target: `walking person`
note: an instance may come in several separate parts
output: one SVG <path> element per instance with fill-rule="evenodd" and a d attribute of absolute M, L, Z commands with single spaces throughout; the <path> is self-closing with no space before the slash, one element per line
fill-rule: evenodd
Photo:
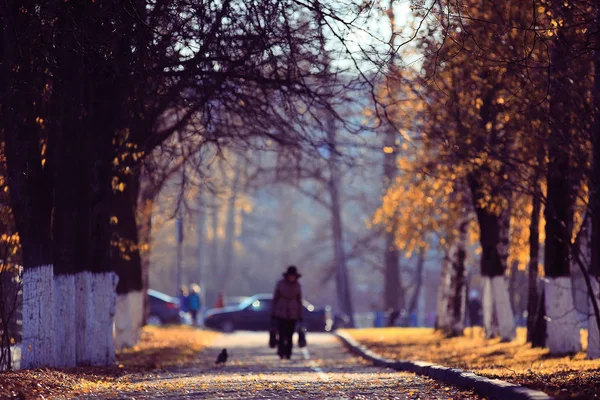
<path fill-rule="evenodd" d="M 271 315 L 275 321 L 279 337 L 278 346 L 278 354 L 281 359 L 291 359 L 292 351 L 293 344 L 292 339 L 295 331 L 296 323 L 302 321 L 303 316 L 302 297 L 301 286 L 298 279 L 302 276 L 298 272 L 296 266 L 289 266 L 283 274 L 283 278 L 277 282 L 274 292 Z"/>
<path fill-rule="evenodd" d="M 225 307 L 225 300 L 224 291 L 220 290 L 222 291 L 219 291 L 215 305 L 215 308 L 218 309 Z"/>
<path fill-rule="evenodd" d="M 190 313 L 192 318 L 192 322 L 195 327 L 198 323 L 198 314 L 201 308 L 200 288 L 197 284 L 193 284 L 190 286 L 191 292 L 188 298 L 188 305 Z"/>
<path fill-rule="evenodd" d="M 178 296 L 179 301 L 180 305 L 180 310 L 184 313 L 188 313 L 189 311 L 189 295 L 188 288 L 184 285 L 180 287 L 180 292 Z"/>

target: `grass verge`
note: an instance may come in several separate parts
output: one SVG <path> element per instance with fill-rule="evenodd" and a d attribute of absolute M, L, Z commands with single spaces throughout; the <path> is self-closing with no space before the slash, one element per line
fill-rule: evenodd
<path fill-rule="evenodd" d="M 487 377 L 500 379 L 543 391 L 559 399 L 589 399 L 600 398 L 600 360 L 586 360 L 585 350 L 576 354 L 564 356 L 551 356 L 547 349 L 535 349 L 525 342 L 526 332 L 524 328 L 518 328 L 516 340 L 508 343 L 501 343 L 499 339 L 485 339 L 481 328 L 466 329 L 464 337 L 446 338 L 440 333 L 428 328 L 374 328 L 366 329 L 346 330 L 354 339 L 376 353 L 391 359 L 434 362 L 445 366 L 470 370 Z M 587 343 L 587 331 L 581 330 L 581 339 L 583 344 Z"/>
<path fill-rule="evenodd" d="M 69 369 L 43 369 L 0 372 L 0 399 L 37 399 L 60 396 L 69 398 L 96 392 L 118 392 L 120 388 L 127 387 L 146 374 L 175 368 L 192 366 L 200 360 L 198 354 L 208 346 L 219 334 L 214 332 L 201 330 L 185 326 L 174 326 L 170 327 L 144 327 L 139 345 L 117 354 L 117 365 L 108 367 L 85 367 Z"/>

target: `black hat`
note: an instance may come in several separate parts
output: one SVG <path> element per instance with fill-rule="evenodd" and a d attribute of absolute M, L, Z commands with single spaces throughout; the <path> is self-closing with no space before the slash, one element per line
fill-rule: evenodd
<path fill-rule="evenodd" d="M 296 266 L 292 266 L 294 265 L 288 267 L 286 272 L 283 273 L 283 276 L 294 275 L 300 278 L 302 275 L 298 273 Z"/>

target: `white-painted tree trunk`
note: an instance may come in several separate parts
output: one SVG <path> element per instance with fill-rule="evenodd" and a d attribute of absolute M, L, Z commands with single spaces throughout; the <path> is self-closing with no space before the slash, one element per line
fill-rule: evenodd
<path fill-rule="evenodd" d="M 422 290 L 418 299 L 418 305 L 417 310 L 418 308 L 417 317 L 417 326 L 419 327 L 423 327 L 425 326 L 425 322 L 426 312 L 425 313 L 426 294 L 425 296 L 426 287 L 424 284 Z"/>
<path fill-rule="evenodd" d="M 466 298 L 467 294 L 465 285 L 461 290 L 460 297 L 461 308 L 460 313 L 460 318 L 456 319 L 453 318 L 451 322 L 451 332 L 455 335 L 462 335 L 465 327 L 466 311 Z M 454 301 L 454 299 L 451 300 Z"/>
<path fill-rule="evenodd" d="M 511 305 L 506 280 L 504 276 L 499 276 L 491 277 L 483 276 L 483 299 L 482 301 L 484 329 L 487 337 L 499 336 L 502 341 L 512 341 L 516 336 L 516 328 L 513 311 Z"/>
<path fill-rule="evenodd" d="M 551 354 L 562 354 L 579 352 L 582 348 L 577 317 L 577 312 L 574 307 L 571 277 L 567 277 L 545 278 L 545 297 L 546 315 L 548 320 L 547 325 L 547 345 Z"/>
<path fill-rule="evenodd" d="M 448 312 L 448 308 L 450 293 L 450 280 L 451 268 L 449 259 L 446 254 L 443 261 L 439 288 L 438 293 L 436 312 L 437 312 L 437 329 L 444 331 L 448 329 L 450 322 L 450 316 Z"/>
<path fill-rule="evenodd" d="M 90 274 L 91 288 L 90 297 L 92 314 L 91 319 L 88 323 L 93 340 L 88 343 L 88 352 L 91 365 L 98 366 L 105 366 L 114 364 L 115 360 L 115 350 L 113 336 L 113 322 L 115 314 L 116 300 L 116 289 L 118 278 L 116 274 L 112 272 L 104 272 Z"/>
<path fill-rule="evenodd" d="M 19 344 L 20 345 L 12 346 L 10 348 L 12 360 L 11 363 L 13 370 L 16 370 L 21 369 L 21 345 Z"/>
<path fill-rule="evenodd" d="M 600 358 L 600 333 L 598 329 L 598 325 L 596 319 L 593 306 L 592 299 L 589 299 L 590 305 L 589 304 L 590 315 L 588 321 L 588 340 L 587 357 L 590 359 L 595 359 Z M 600 309 L 600 285 L 597 279 L 593 276 L 590 277 L 591 281 L 592 287 L 594 291 L 594 300 Z"/>
<path fill-rule="evenodd" d="M 121 350 L 125 348 L 134 346 L 139 340 L 143 323 L 143 296 L 142 291 L 135 291 L 124 294 L 118 295 L 116 299 L 115 318 L 115 350 Z"/>
<path fill-rule="evenodd" d="M 493 327 L 493 298 L 491 281 L 490 277 L 486 276 L 482 276 L 482 281 L 483 285 L 482 290 L 482 303 L 483 325 L 484 331 L 487 338 L 494 336 L 495 334 Z"/>
<path fill-rule="evenodd" d="M 516 326 L 506 280 L 504 276 L 496 276 L 491 278 L 491 289 L 495 311 L 497 318 L 497 324 L 498 334 L 502 341 L 511 341 L 515 339 L 516 335 Z"/>
<path fill-rule="evenodd" d="M 131 314 L 130 297 L 130 293 L 126 293 L 117 295 L 116 301 L 114 323 L 114 337 L 115 349 L 119 351 L 125 348 L 133 346 L 134 342 L 133 331 L 133 322 Z"/>
<path fill-rule="evenodd" d="M 94 321 L 94 314 L 92 298 L 92 286 L 91 279 L 92 273 L 88 271 L 85 271 L 75 274 L 75 305 L 76 317 L 76 357 L 78 365 L 90 365 L 92 356 L 90 348 L 94 343 L 93 329 L 92 324 Z"/>
<path fill-rule="evenodd" d="M 32 368 L 54 366 L 56 357 L 55 334 L 55 319 L 53 273 L 53 265 L 45 265 L 24 270 L 23 274 L 22 335 L 22 353 L 21 368 L 26 369 Z"/>
<path fill-rule="evenodd" d="M 470 219 L 465 207 L 461 218 L 457 221 L 455 229 L 458 233 L 455 244 L 453 247 L 451 259 L 451 268 L 449 288 L 450 293 L 449 297 L 448 312 L 451 319 L 447 333 L 453 336 L 462 335 L 465 327 L 466 309 L 466 259 L 467 233 Z M 459 311 L 455 309 L 457 302 L 459 305 Z"/>
<path fill-rule="evenodd" d="M 141 330 L 145 323 L 144 309 L 144 305 L 145 295 L 144 297 L 145 290 L 138 291 L 130 292 L 130 299 L 132 319 L 134 323 L 136 345 L 141 337 Z"/>
<path fill-rule="evenodd" d="M 58 275 L 54 277 L 55 309 L 56 315 L 55 323 L 56 345 L 57 356 L 55 366 L 63 368 L 75 367 L 77 362 L 76 354 L 75 316 L 76 318 L 75 295 L 75 276 L 71 274 L 66 275 Z"/>

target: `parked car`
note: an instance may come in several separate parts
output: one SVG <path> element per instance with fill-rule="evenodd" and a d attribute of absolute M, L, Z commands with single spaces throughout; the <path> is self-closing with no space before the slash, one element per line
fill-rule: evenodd
<path fill-rule="evenodd" d="M 248 300 L 250 298 L 247 296 L 225 296 L 224 300 L 225 302 L 225 306 L 236 306 Z"/>
<path fill-rule="evenodd" d="M 170 296 L 161 292 L 152 289 L 148 289 L 147 292 L 149 300 L 149 315 L 146 322 L 147 325 L 159 326 L 169 324 L 192 324 L 189 315 L 181 311 L 180 308 L 179 299 Z"/>
<path fill-rule="evenodd" d="M 265 331 L 271 329 L 271 316 L 272 294 L 258 294 L 235 306 L 230 306 L 219 309 L 210 310 L 206 312 L 204 322 L 205 326 L 214 329 L 230 332 L 237 330 L 244 330 Z M 333 323 L 331 315 L 331 308 L 327 306 L 323 308 L 317 309 L 307 301 L 303 299 L 304 313 L 304 326 L 309 331 L 330 331 Z"/>

